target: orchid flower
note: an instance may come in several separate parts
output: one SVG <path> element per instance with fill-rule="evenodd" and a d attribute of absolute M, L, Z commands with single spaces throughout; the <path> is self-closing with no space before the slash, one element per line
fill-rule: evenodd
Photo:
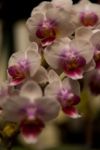
<path fill-rule="evenodd" d="M 9 101 L 8 101 L 3 105 L 3 109 L 4 111 L 2 115 L 3 120 L 5 121 L 9 121 L 14 122 L 18 124 L 20 129 L 20 134 L 23 139 L 28 143 L 35 143 L 37 140 L 38 136 L 41 132 L 45 126 L 45 122 L 50 120 L 56 118 L 59 112 L 59 103 L 53 100 L 53 97 L 51 98 L 43 95 L 42 91 L 39 85 L 35 82 L 31 80 L 29 80 L 21 87 L 19 95 L 15 97 L 10 97 Z"/>
<path fill-rule="evenodd" d="M 80 101 L 80 87 L 78 82 L 70 79 L 68 78 L 63 79 L 63 81 L 61 81 L 58 75 L 52 70 L 50 70 L 49 73 L 50 83 L 46 86 L 45 90 L 45 94 L 46 96 L 50 96 L 51 98 L 51 96 L 55 97 L 55 101 L 56 99 L 60 104 L 63 112 L 68 116 L 72 118 L 76 118 L 80 117 L 80 115 L 75 107 Z M 54 79 L 52 78 L 53 76 L 54 78 Z"/>
<path fill-rule="evenodd" d="M 32 43 L 25 51 L 20 51 L 16 52 L 13 54 L 12 55 L 9 60 L 8 67 L 8 77 L 10 84 L 10 85 L 14 86 L 12 85 L 17 85 L 21 83 L 27 79 L 31 77 L 32 78 L 38 70 L 40 67 L 41 61 L 41 57 L 38 52 L 36 43 Z"/>
<path fill-rule="evenodd" d="M 91 66 L 91 63 L 93 56 L 94 50 L 93 52 L 92 47 L 90 43 L 86 41 L 79 40 L 75 40 L 75 39 L 71 41 L 71 40 L 67 38 L 63 38 L 63 39 L 58 40 L 53 43 L 53 44 L 49 46 L 45 49 L 44 54 L 45 59 L 47 62 L 52 68 L 57 69 L 64 71 L 69 78 L 75 79 L 79 79 L 83 78 L 83 73 L 89 71 L 89 68 L 91 71 L 91 67 L 92 67 L 93 70 L 93 65 Z"/>
<path fill-rule="evenodd" d="M 39 10 L 37 9 L 34 13 L 34 9 L 30 18 L 27 20 L 26 25 L 29 32 L 30 38 L 30 39 L 33 43 L 34 40 L 36 42 L 43 47 L 47 46 L 53 43 L 54 40 L 59 38 L 67 36 L 72 34 L 74 30 L 74 26 L 73 25 L 69 19 L 70 18 L 70 14 L 63 9 L 58 8 L 54 7 L 48 7 L 48 9 L 45 8 L 45 10 L 40 11 L 42 6 L 41 6 Z M 44 4 L 43 7 L 44 8 Z"/>
<path fill-rule="evenodd" d="M 88 27 L 96 27 L 100 22 L 100 8 L 99 4 L 92 3 L 88 0 L 82 0 L 77 4 L 73 5 L 72 12 L 72 19 L 75 25 L 76 23 L 76 26 L 80 26 L 82 25 Z"/>

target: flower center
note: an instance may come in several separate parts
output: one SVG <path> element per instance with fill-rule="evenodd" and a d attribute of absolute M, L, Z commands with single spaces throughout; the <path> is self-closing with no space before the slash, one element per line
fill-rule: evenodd
<path fill-rule="evenodd" d="M 98 17 L 94 12 L 90 12 L 86 11 L 88 12 L 81 12 L 80 16 L 80 20 L 81 22 L 84 26 L 94 26 L 98 21 Z"/>
<path fill-rule="evenodd" d="M 40 25 L 39 26 L 36 32 L 36 36 L 40 39 L 42 40 L 40 41 L 44 44 L 42 45 L 45 45 L 45 43 L 49 43 L 55 40 L 56 36 L 56 25 L 54 21 L 45 21 Z"/>
<path fill-rule="evenodd" d="M 44 124 L 40 119 L 36 118 L 32 120 L 28 119 L 24 119 L 21 123 L 20 126 L 21 133 L 26 136 L 31 136 L 29 135 L 35 136 L 39 135 L 39 134 L 45 126 Z"/>
<path fill-rule="evenodd" d="M 11 76 L 14 81 L 20 81 L 26 78 L 29 74 L 29 62 L 28 64 L 27 60 L 23 60 L 17 63 L 19 64 L 15 65 L 14 65 L 8 68 L 8 72 L 10 76 Z"/>
<path fill-rule="evenodd" d="M 65 89 L 63 89 L 59 91 L 58 95 L 58 99 L 60 103 L 62 106 L 63 107 L 67 107 L 78 104 L 80 100 L 79 96 L 75 95 L 72 91 Z"/>
<path fill-rule="evenodd" d="M 80 56 L 78 58 L 77 56 L 72 58 L 67 58 L 63 64 L 63 67 L 66 72 L 72 72 L 79 68 L 84 67 L 84 66 L 86 63 L 86 62 L 84 58 Z"/>
<path fill-rule="evenodd" d="M 14 80 L 19 80 L 20 78 L 20 80 L 25 78 L 25 73 L 22 71 L 20 66 L 14 66 L 16 65 L 12 66 L 8 68 L 8 72 L 12 77 Z"/>

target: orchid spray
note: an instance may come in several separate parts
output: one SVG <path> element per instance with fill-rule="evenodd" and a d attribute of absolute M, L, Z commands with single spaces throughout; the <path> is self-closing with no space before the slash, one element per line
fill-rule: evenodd
<path fill-rule="evenodd" d="M 1 124 L 0 126 L 1 130 L 0 133 L 1 141 L 7 144 L 7 149 L 11 150 L 13 146 L 12 141 L 15 140 L 19 136 L 28 144 L 33 144 L 37 142 L 39 136 L 44 129 L 45 131 L 46 122 L 55 119 L 58 115 L 61 110 L 67 117 L 74 118 L 78 118 L 82 117 L 82 112 L 79 112 L 77 106 L 81 101 L 81 94 L 80 81 L 87 81 L 88 90 L 90 90 L 92 94 L 96 95 L 100 94 L 100 27 L 100 5 L 94 4 L 87 0 L 82 0 L 78 3 L 74 5 L 71 0 L 53 0 L 50 2 L 43 2 L 33 9 L 30 16 L 26 22 L 26 27 L 29 33 L 30 44 L 25 50 L 16 52 L 13 54 L 11 56 L 8 63 L 7 74 L 7 80 L 0 85 L 0 120 Z M 87 76 L 87 78 L 83 78 Z"/>

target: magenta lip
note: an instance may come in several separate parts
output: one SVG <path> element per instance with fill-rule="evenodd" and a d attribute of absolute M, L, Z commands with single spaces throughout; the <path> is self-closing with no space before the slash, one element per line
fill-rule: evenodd
<path fill-rule="evenodd" d="M 30 136 L 30 135 L 34 137 L 35 136 L 37 136 L 41 133 L 42 129 L 46 126 L 44 124 L 40 119 L 36 118 L 35 120 L 28 120 L 26 119 L 21 122 L 20 127 L 21 133 L 26 136 Z"/>
<path fill-rule="evenodd" d="M 86 61 L 83 57 L 76 54 L 75 53 L 73 57 L 71 57 L 71 53 L 69 56 L 67 56 L 63 54 L 62 56 L 61 54 L 60 65 L 66 74 L 70 76 L 73 76 L 77 74 L 81 74 L 82 70 L 86 64 Z"/>
<path fill-rule="evenodd" d="M 56 36 L 56 30 L 55 29 L 57 25 L 56 25 L 55 21 L 49 20 L 48 21 L 44 21 L 43 23 L 39 25 L 37 31 L 36 30 L 36 35 L 40 40 L 41 38 L 41 42 L 43 46 L 49 45 L 48 44 L 53 42 L 55 40 Z"/>
<path fill-rule="evenodd" d="M 80 97 L 74 94 L 71 90 L 63 89 L 59 91 L 58 94 L 58 100 L 62 106 L 62 107 L 66 107 L 76 105 L 80 102 Z"/>
<path fill-rule="evenodd" d="M 96 25 L 98 21 L 98 17 L 97 14 L 96 14 L 93 12 L 81 12 L 80 15 L 80 19 L 81 23 L 85 26 L 92 26 Z"/>

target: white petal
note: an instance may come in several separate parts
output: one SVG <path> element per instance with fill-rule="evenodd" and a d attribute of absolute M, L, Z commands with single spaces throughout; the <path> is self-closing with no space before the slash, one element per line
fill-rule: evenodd
<path fill-rule="evenodd" d="M 48 96 L 55 96 L 56 98 L 57 94 L 62 87 L 62 86 L 61 82 L 57 81 L 53 81 L 55 82 L 52 82 L 46 86 L 45 91 L 45 95 Z"/>
<path fill-rule="evenodd" d="M 100 31 L 99 31 L 95 33 L 94 33 L 91 38 L 92 39 L 90 39 L 94 47 L 98 46 L 99 45 L 100 47 Z"/>
<path fill-rule="evenodd" d="M 20 137 L 22 141 L 28 144 L 33 144 L 37 143 L 38 140 L 36 136 L 32 137 L 34 136 L 28 136 L 24 135 L 21 133 L 20 132 Z"/>
<path fill-rule="evenodd" d="M 76 49 L 78 51 L 79 55 L 83 57 L 84 59 L 85 57 L 86 63 L 88 63 L 92 60 L 94 53 L 92 45 L 88 42 L 83 40 L 73 40 L 71 43 L 71 45 L 72 49 Z"/>
<path fill-rule="evenodd" d="M 51 83 L 55 81 L 57 81 L 61 82 L 60 79 L 59 75 L 53 70 L 50 70 L 48 73 L 49 83 Z"/>
<path fill-rule="evenodd" d="M 85 68 L 85 72 L 87 72 L 91 71 L 95 69 L 96 65 L 94 60 L 93 60 L 88 64 L 87 65 Z"/>
<path fill-rule="evenodd" d="M 52 0 L 53 5 L 59 8 L 62 8 L 68 11 L 68 9 L 69 11 L 72 5 L 72 0 Z"/>
<path fill-rule="evenodd" d="M 53 20 L 57 23 L 58 35 L 58 36 L 63 37 L 64 37 L 73 33 L 74 29 L 74 25 L 70 22 L 69 18 L 70 16 L 68 12 L 62 9 L 58 9 L 54 7 L 54 8 L 49 9 L 46 14 L 46 17 L 51 20 Z"/>
<path fill-rule="evenodd" d="M 38 27 L 40 23 L 44 20 L 44 15 L 41 13 L 35 13 L 34 15 L 27 20 L 26 25 L 29 31 L 33 33 L 34 32 L 33 29 L 34 31 L 34 27 Z"/>
<path fill-rule="evenodd" d="M 52 8 L 52 6 L 51 2 L 44 1 L 40 3 L 37 7 L 33 8 L 32 13 L 31 11 L 31 16 L 35 15 L 33 14 L 38 12 L 42 13 L 40 12 L 45 13 L 51 6 Z"/>
<path fill-rule="evenodd" d="M 27 51 L 27 60 L 29 60 L 30 74 L 31 77 L 36 73 L 40 66 L 41 62 L 41 57 L 39 53 L 31 50 L 29 51 Z"/>
<path fill-rule="evenodd" d="M 93 33 L 91 32 L 93 31 L 88 28 L 84 27 L 80 27 L 76 29 L 75 34 L 75 39 L 77 39 L 89 41 L 91 36 L 92 36 Z"/>
<path fill-rule="evenodd" d="M 80 86 L 78 81 L 73 80 L 69 78 L 65 78 L 62 82 L 62 87 L 64 87 L 64 88 L 72 90 L 73 93 L 80 96 Z"/>
<path fill-rule="evenodd" d="M 38 83 L 46 83 L 48 80 L 48 75 L 47 70 L 43 67 L 41 66 L 34 76 L 33 79 L 35 81 Z"/>
<path fill-rule="evenodd" d="M 22 86 L 20 91 L 20 95 L 25 97 L 26 98 L 30 99 L 31 102 L 34 102 L 35 99 L 41 97 L 42 95 L 42 91 L 39 85 L 35 82 L 31 80 L 29 81 L 28 81 Z"/>
<path fill-rule="evenodd" d="M 32 42 L 26 50 L 27 51 L 33 50 L 34 51 L 38 52 L 38 46 L 36 42 Z"/>
<path fill-rule="evenodd" d="M 51 98 L 49 97 L 43 97 L 41 98 L 36 100 L 36 104 L 38 108 L 38 112 L 37 113 L 40 118 L 44 121 L 48 121 L 52 119 L 54 119 L 58 116 L 60 108 L 60 106 L 58 102 L 52 97 Z"/>

